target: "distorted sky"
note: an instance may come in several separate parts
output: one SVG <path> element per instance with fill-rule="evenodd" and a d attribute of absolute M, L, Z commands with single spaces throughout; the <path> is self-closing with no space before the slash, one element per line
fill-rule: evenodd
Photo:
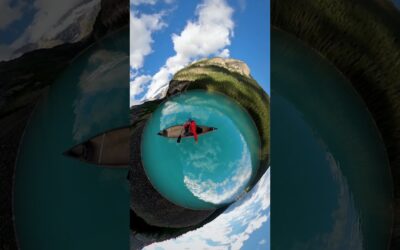
<path fill-rule="evenodd" d="M 170 79 L 175 72 L 192 62 L 202 58 L 218 56 L 238 59 L 246 62 L 250 68 L 252 75 L 269 94 L 269 0 L 259 1 L 233 0 L 229 1 L 221 0 L 188 1 L 170 0 L 131 0 L 131 90 L 131 105 L 140 104 L 146 100 L 159 98 L 165 93 Z"/>

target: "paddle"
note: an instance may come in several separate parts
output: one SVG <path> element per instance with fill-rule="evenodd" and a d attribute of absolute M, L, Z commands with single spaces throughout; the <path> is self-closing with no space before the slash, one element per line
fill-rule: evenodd
<path fill-rule="evenodd" d="M 178 138 L 177 139 L 177 143 L 180 143 L 182 137 L 182 133 L 184 129 L 183 127 Z"/>

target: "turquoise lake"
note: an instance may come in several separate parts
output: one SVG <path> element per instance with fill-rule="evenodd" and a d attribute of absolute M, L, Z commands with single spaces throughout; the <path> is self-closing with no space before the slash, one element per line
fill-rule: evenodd
<path fill-rule="evenodd" d="M 233 202 L 247 187 L 259 165 L 259 151 L 260 145 L 258 133 L 253 121 L 247 112 L 238 104 L 229 98 L 220 94 L 198 90 L 192 90 L 169 99 L 160 105 L 153 113 L 146 125 L 142 138 L 142 159 L 145 170 L 151 183 L 163 196 L 174 203 L 187 208 L 196 209 L 206 209 L 215 208 Z M 198 125 L 202 125 L 218 128 L 215 131 L 199 136 L 199 143 L 195 143 L 193 138 L 182 138 L 181 142 L 177 144 L 177 139 L 168 138 L 157 135 L 159 131 L 172 126 L 184 124 L 190 118 L 194 119 Z"/>
<path fill-rule="evenodd" d="M 22 140 L 15 173 L 14 206 L 16 233 L 20 249 L 27 250 L 113 249 L 129 249 L 129 184 L 126 178 L 128 169 L 112 169 L 86 163 L 63 155 L 66 150 L 94 136 L 109 130 L 130 125 L 128 111 L 129 103 L 129 87 L 127 83 L 127 77 L 129 73 L 129 30 L 126 28 L 102 40 L 77 57 L 53 85 L 35 109 Z"/>
<path fill-rule="evenodd" d="M 298 249 L 332 250 L 363 249 L 375 250 L 388 249 L 393 224 L 393 185 L 386 151 L 378 130 L 364 102 L 346 79 L 325 59 L 292 36 L 272 28 L 271 37 L 271 119 L 271 184 L 272 188 L 271 199 L 272 216 L 271 225 L 271 249 L 277 250 Z"/>

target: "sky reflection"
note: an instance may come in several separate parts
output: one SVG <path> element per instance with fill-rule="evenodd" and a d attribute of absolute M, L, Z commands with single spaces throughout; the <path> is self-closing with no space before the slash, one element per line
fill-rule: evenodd
<path fill-rule="evenodd" d="M 222 214 L 213 221 L 198 229 L 187 233 L 176 239 L 172 239 L 167 241 L 152 244 L 144 248 L 145 250 L 194 249 L 259 249 L 269 249 L 270 215 L 270 168 L 267 171 L 253 189 L 245 196 L 232 205 Z"/>

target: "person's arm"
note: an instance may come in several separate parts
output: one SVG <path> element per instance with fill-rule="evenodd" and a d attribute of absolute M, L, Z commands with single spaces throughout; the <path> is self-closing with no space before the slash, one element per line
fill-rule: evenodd
<path fill-rule="evenodd" d="M 195 122 L 193 122 L 192 131 L 194 138 L 197 144 L 198 140 L 197 127 L 197 126 Z"/>

